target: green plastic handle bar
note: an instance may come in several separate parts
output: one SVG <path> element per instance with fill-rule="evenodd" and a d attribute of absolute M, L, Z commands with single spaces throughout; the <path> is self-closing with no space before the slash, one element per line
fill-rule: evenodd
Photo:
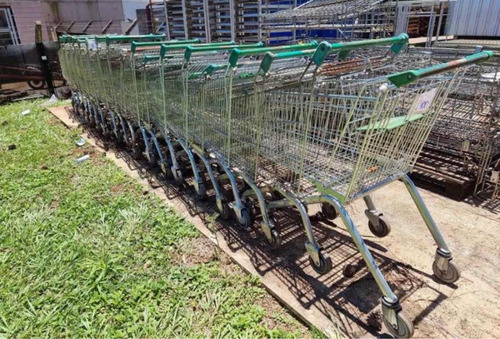
<path fill-rule="evenodd" d="M 133 41 L 152 40 L 158 39 L 162 40 L 165 40 L 165 34 L 156 35 L 152 34 L 148 35 L 107 35 L 105 38 L 106 43 L 109 44 L 112 42 L 129 42 Z"/>
<path fill-rule="evenodd" d="M 143 58 L 143 63 L 147 63 L 151 61 L 158 60 L 160 59 L 160 56 L 158 55 L 145 55 Z"/>
<path fill-rule="evenodd" d="M 221 64 L 211 64 L 207 66 L 206 66 L 202 73 L 205 74 L 211 75 L 214 72 L 218 70 L 227 68 L 227 65 Z"/>
<path fill-rule="evenodd" d="M 330 53 L 337 52 L 339 53 L 339 60 L 345 59 L 350 51 L 354 49 L 369 47 L 374 46 L 379 46 L 391 44 L 391 51 L 396 54 L 400 52 L 405 47 L 409 40 L 409 34 L 403 33 L 395 37 L 364 40 L 348 42 L 333 43 L 323 42 L 318 47 L 312 58 L 316 65 L 320 66 L 324 60 Z"/>
<path fill-rule="evenodd" d="M 153 41 L 143 42 L 133 41 L 131 45 L 131 52 L 134 53 L 138 47 L 145 47 L 160 46 L 163 44 L 169 45 L 186 44 L 197 44 L 201 41 L 197 37 L 196 39 L 185 40 L 181 40 L 159 41 Z"/>
<path fill-rule="evenodd" d="M 346 58 L 350 50 L 372 46 L 386 45 L 391 44 L 391 50 L 395 53 L 399 53 L 409 40 L 408 34 L 404 33 L 394 37 L 388 38 L 364 40 L 349 42 L 335 43 L 331 44 L 325 41 L 321 42 L 315 50 L 308 50 L 288 52 L 266 55 L 263 60 L 260 68 L 262 72 L 267 73 L 271 66 L 273 60 L 278 59 L 290 58 L 307 56 L 311 56 L 313 61 L 317 66 L 321 66 L 325 59 L 331 52 L 339 52 L 339 60 Z"/>
<path fill-rule="evenodd" d="M 308 49 L 310 50 L 304 50 L 284 52 L 275 54 L 271 52 L 267 52 L 266 54 L 262 60 L 260 67 L 260 72 L 264 73 L 264 74 L 268 72 L 274 60 L 278 59 L 282 59 L 299 57 L 310 56 L 314 54 L 316 50 L 312 49 Z"/>
<path fill-rule="evenodd" d="M 319 45 L 317 41 L 312 41 L 311 43 L 303 44 L 291 45 L 268 47 L 266 47 L 251 49 L 242 50 L 238 48 L 234 49 L 230 55 L 229 62 L 232 67 L 236 67 L 239 58 L 243 56 L 247 56 L 263 54 L 267 52 L 274 52 L 300 50 L 315 48 Z"/>
<path fill-rule="evenodd" d="M 441 73 L 449 71 L 467 65 L 479 63 L 485 61 L 494 56 L 494 51 L 485 51 L 479 53 L 473 54 L 460 59 L 432 66 L 418 70 L 410 70 L 391 75 L 386 78 L 393 83 L 397 87 L 405 86 L 419 79 Z"/>
<path fill-rule="evenodd" d="M 263 46 L 263 42 L 258 42 L 260 43 L 250 44 L 239 45 L 227 46 L 187 46 L 184 56 L 185 60 L 190 60 L 190 58 L 194 52 L 202 52 L 217 51 L 221 51 L 235 48 L 242 49 L 251 49 L 261 47 Z"/>
<path fill-rule="evenodd" d="M 174 45 L 162 44 L 160 51 L 160 55 L 162 59 L 165 57 L 165 53 L 169 50 L 178 50 L 182 49 L 183 50 L 192 45 L 190 44 L 182 44 Z M 196 46 L 227 46 L 229 45 L 234 46 L 234 41 L 229 41 L 231 42 L 222 42 L 216 43 L 200 44 Z"/>

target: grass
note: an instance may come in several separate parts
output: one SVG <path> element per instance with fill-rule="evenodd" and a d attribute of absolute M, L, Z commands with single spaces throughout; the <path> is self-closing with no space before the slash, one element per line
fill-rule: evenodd
<path fill-rule="evenodd" d="M 270 298 L 256 278 L 244 274 L 237 266 L 210 256 L 205 260 L 195 260 L 187 264 L 178 259 L 180 254 L 195 255 L 201 236 L 193 226 L 168 209 L 154 196 L 144 195 L 141 187 L 100 154 L 94 152 L 89 146 L 77 147 L 74 141 L 79 138 L 79 131 L 69 131 L 40 107 L 41 100 L 8 105 L 0 107 L 0 337 L 222 337 L 256 337 L 285 338 L 321 336 L 318 331 L 307 329 Z M 74 159 L 86 153 L 92 155 L 90 160 L 78 165 Z M 19 113 L 29 108 L 32 112 L 24 117 Z"/>

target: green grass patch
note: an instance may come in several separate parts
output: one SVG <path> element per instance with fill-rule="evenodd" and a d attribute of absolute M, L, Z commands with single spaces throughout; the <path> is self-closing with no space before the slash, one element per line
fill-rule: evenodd
<path fill-rule="evenodd" d="M 270 308 L 261 300 L 270 298 L 256 279 L 244 274 L 237 266 L 219 261 L 217 255 L 188 265 L 177 259 L 180 253 L 188 253 L 181 246 L 197 246 L 200 235 L 192 225 L 167 208 L 153 195 L 144 195 L 140 186 L 104 157 L 88 146 L 78 147 L 74 142 L 82 131 L 69 131 L 47 112 L 40 108 L 41 100 L 0 106 L 0 336 L 9 337 L 222 337 L 267 337 L 278 338 L 319 336 L 320 332 L 308 330 L 277 304 Z M 77 165 L 74 159 L 88 152 L 92 159 Z M 31 113 L 22 117 L 21 112 L 29 108 Z"/>

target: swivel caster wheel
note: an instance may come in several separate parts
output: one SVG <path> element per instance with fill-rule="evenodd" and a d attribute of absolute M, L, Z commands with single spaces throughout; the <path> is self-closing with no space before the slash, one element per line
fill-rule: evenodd
<path fill-rule="evenodd" d="M 450 284 L 451 284 L 460 279 L 461 273 L 460 269 L 455 265 L 453 261 L 449 260 L 447 264 L 447 266 L 448 266 L 446 271 L 441 270 L 438 266 L 437 262 L 435 260 L 433 263 L 432 268 L 434 273 L 439 280 L 445 283 Z"/>
<path fill-rule="evenodd" d="M 207 195 L 206 188 L 204 183 L 200 183 L 198 184 L 198 188 L 196 191 L 196 195 L 198 199 L 202 201 L 206 199 Z"/>
<path fill-rule="evenodd" d="M 221 207 L 218 208 L 220 217 L 224 220 L 228 220 L 229 219 L 231 215 L 230 212 L 231 210 L 227 202 L 223 201 L 221 203 Z"/>
<path fill-rule="evenodd" d="M 322 203 L 321 206 L 321 211 L 326 220 L 328 220 L 332 221 L 337 218 L 338 214 L 335 208 L 331 205 L 326 203 Z"/>
<path fill-rule="evenodd" d="M 383 216 L 379 216 L 381 217 L 378 217 L 378 225 L 374 225 L 371 221 L 368 221 L 368 225 L 371 232 L 376 236 L 382 238 L 386 236 L 390 233 L 391 229 L 390 224 L 386 222 Z"/>
<path fill-rule="evenodd" d="M 184 180 L 183 178 L 183 174 L 181 169 L 178 169 L 172 168 L 172 171 L 174 178 L 175 183 L 180 186 L 181 185 L 182 185 Z"/>
<path fill-rule="evenodd" d="M 173 178 L 173 174 L 169 166 L 162 162 L 159 163 L 159 164 L 161 172 L 167 180 L 169 180 Z"/>
<path fill-rule="evenodd" d="M 138 146 L 134 145 L 133 147 L 132 145 L 132 158 L 135 160 L 139 160 L 142 154 L 142 152 L 140 148 Z"/>
<path fill-rule="evenodd" d="M 270 239 L 266 234 L 266 239 L 267 243 L 271 246 L 272 249 L 276 249 L 280 247 L 282 243 L 282 238 L 276 226 L 275 222 L 273 218 L 269 218 L 269 225 L 267 225 L 270 229 Z"/>
<path fill-rule="evenodd" d="M 408 315 L 405 311 L 401 310 L 396 314 L 396 325 L 391 324 L 386 318 L 385 315 L 383 318 L 384 324 L 387 330 L 396 338 L 409 338 L 413 336 L 414 332 L 414 328 L 413 324 Z"/>
<path fill-rule="evenodd" d="M 280 234 L 277 229 L 272 229 L 271 232 L 271 239 L 270 239 L 266 237 L 267 244 L 268 243 L 271 247 L 273 249 L 277 249 L 281 246 L 282 242 L 282 238 Z"/>
<path fill-rule="evenodd" d="M 253 220 L 248 208 L 244 207 L 241 211 L 241 215 L 238 219 L 238 222 L 241 227 L 246 230 L 249 230 L 253 223 Z"/>
<path fill-rule="evenodd" d="M 313 268 L 317 273 L 322 275 L 327 273 L 331 270 L 333 265 L 332 262 L 331 258 L 328 256 L 324 255 L 322 250 L 320 250 L 318 254 L 319 258 L 319 264 L 315 263 L 312 257 L 309 257 L 309 261 L 311 265 Z"/>

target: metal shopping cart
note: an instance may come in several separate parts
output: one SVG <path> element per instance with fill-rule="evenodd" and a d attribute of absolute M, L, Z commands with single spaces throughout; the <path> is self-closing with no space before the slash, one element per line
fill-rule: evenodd
<path fill-rule="evenodd" d="M 273 111 L 286 112 L 293 114 L 304 114 L 309 108 L 312 91 L 316 83 L 319 65 L 328 60 L 327 72 L 336 76 L 347 73 L 363 71 L 391 61 L 395 55 L 401 51 L 407 42 L 408 36 L 404 34 L 397 37 L 384 39 L 360 41 L 333 45 L 333 51 L 331 45 L 323 43 L 316 49 L 308 49 L 278 54 L 278 60 L 273 60 L 272 54 L 267 54 L 257 68 L 241 58 L 258 54 L 259 50 L 234 51 L 230 67 L 226 73 L 226 77 L 212 83 L 213 91 L 207 96 L 215 99 L 214 107 L 224 107 L 223 114 L 206 120 L 215 124 L 211 129 L 216 130 L 226 125 L 231 127 L 216 134 L 217 138 L 209 142 L 223 162 L 246 181 L 250 187 L 257 188 L 243 193 L 242 198 L 247 201 L 252 197 L 256 200 L 264 221 L 261 226 L 269 243 L 273 246 L 279 246 L 281 238 L 275 226 L 276 221 L 267 215 L 270 210 L 291 206 L 296 207 L 301 215 L 308 240 L 306 244 L 313 266 L 320 274 L 331 270 L 331 261 L 320 253 L 320 247 L 314 237 L 306 207 L 300 201 L 293 191 L 284 186 L 269 185 L 269 180 L 278 176 L 284 181 L 290 182 L 293 166 L 278 166 L 274 158 L 285 157 L 289 154 L 300 154 L 300 144 L 290 143 L 291 139 L 280 139 L 280 132 L 285 131 L 289 125 L 286 117 L 281 121 L 283 125 L 266 130 L 266 120 Z M 266 202 L 258 190 L 274 195 L 284 196 L 287 202 Z M 260 148 L 273 147 L 276 152 L 272 157 L 262 158 Z M 384 45 L 390 46 L 367 57 L 364 49 Z M 279 88 L 284 91 L 266 102 L 264 93 L 271 93 Z M 222 105 L 218 101 L 225 99 L 219 92 L 230 90 L 231 95 L 227 97 L 229 102 Z M 217 109 L 206 108 L 206 111 L 217 112 Z M 295 163 L 297 159 L 290 158 L 290 163 Z M 290 129 L 291 136 L 296 132 Z M 268 173 L 262 170 L 269 167 Z"/>
<path fill-rule="evenodd" d="M 372 199 L 366 200 L 369 193 L 397 179 L 401 179 L 408 189 L 438 247 L 433 267 L 434 274 L 443 282 L 454 283 L 460 276 L 460 270 L 453 264 L 451 253 L 414 185 L 407 175 L 412 168 L 423 145 L 454 83 L 459 80 L 461 74 L 457 68 L 486 60 L 491 57 L 492 52 L 482 52 L 465 58 L 419 70 L 412 70 L 394 74 L 386 72 L 392 69 L 383 67 L 369 72 L 362 72 L 333 78 L 319 74 L 314 82 L 304 73 L 288 84 L 281 80 L 269 81 L 272 77 L 262 77 L 261 91 L 256 100 L 256 121 L 261 121 L 259 131 L 258 162 L 255 167 L 261 177 L 273 178 L 273 185 L 291 193 L 304 205 L 320 203 L 334 207 L 333 216 L 339 214 L 383 294 L 382 307 L 386 326 L 394 335 L 405 337 L 413 335 L 413 325 L 401 308 L 397 298 L 388 285 L 346 210 L 345 205 L 362 196 L 371 210 Z M 305 229 L 310 232 L 306 246 L 311 256 L 311 264 L 321 273 L 329 264 L 321 249 L 311 252 L 311 247 L 318 246 L 309 227 Z M 269 55 L 269 59 L 296 58 L 300 53 Z M 320 61 L 321 45 L 311 58 Z M 281 200 L 268 204 L 289 205 L 289 201 Z"/>

